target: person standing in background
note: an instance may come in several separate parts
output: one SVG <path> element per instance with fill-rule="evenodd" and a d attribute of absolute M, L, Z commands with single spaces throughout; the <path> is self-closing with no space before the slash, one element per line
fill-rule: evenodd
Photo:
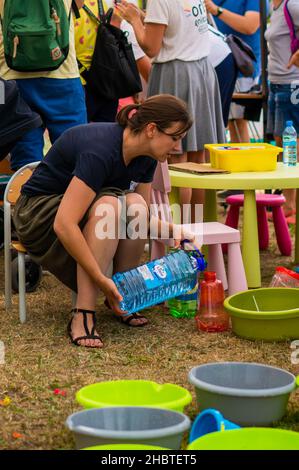
<path fill-rule="evenodd" d="M 252 48 L 257 60 L 254 64 L 254 73 L 253 77 L 244 77 L 240 75 L 236 84 L 236 92 L 248 92 L 254 85 L 258 84 L 261 71 L 260 23 L 260 9 L 259 0 L 205 0 L 205 4 L 208 12 L 213 16 L 217 27 L 223 34 L 235 34 L 245 41 Z M 229 128 L 232 142 L 249 142 L 250 140 L 247 120 L 244 119 L 245 107 L 232 103 L 230 113 L 230 117 Z M 255 118 L 259 121 L 259 110 Z"/>
<path fill-rule="evenodd" d="M 178 158 L 174 156 L 170 159 L 173 163 L 179 161 L 203 162 L 205 158 L 204 143 L 225 142 L 225 131 L 222 116 L 221 100 L 217 78 L 213 67 L 208 59 L 210 48 L 207 15 L 204 0 L 148 0 L 144 22 L 142 14 L 136 8 L 125 1 L 117 4 L 116 8 L 124 18 L 133 26 L 137 40 L 140 46 L 153 61 L 153 65 L 149 81 L 148 96 L 164 93 L 172 94 L 186 102 L 190 113 L 195 117 L 194 123 L 183 140 L 181 154 Z M 200 189 L 181 188 L 180 193 L 180 204 L 191 204 L 192 220 L 195 221 L 195 206 L 204 202 L 204 192 Z"/>
<path fill-rule="evenodd" d="M 64 131 L 76 125 L 85 124 L 87 120 L 85 102 L 83 89 L 80 81 L 78 68 L 76 60 L 74 40 L 74 30 L 72 18 L 70 16 L 69 41 L 69 51 L 66 59 L 59 68 L 53 71 L 41 72 L 20 72 L 10 69 L 5 62 L 2 31 L 0 25 L 0 76 L 6 80 L 16 80 L 21 96 L 31 109 L 42 117 L 43 127 L 32 130 L 25 134 L 16 145 L 11 153 L 11 169 L 16 170 L 28 163 L 42 160 L 43 156 L 44 140 L 43 136 L 45 128 L 48 130 L 51 143 L 55 142 Z M 69 18 L 72 0 L 64 0 L 65 9 Z M 0 0 L 0 15 L 2 18 L 5 5 L 5 0 Z M 83 6 L 84 0 L 76 0 L 79 7 Z"/>
<path fill-rule="evenodd" d="M 83 65 L 84 70 L 89 70 L 91 64 L 96 41 L 97 33 L 99 25 L 93 17 L 86 10 L 80 9 L 80 18 L 74 19 L 75 29 L 75 41 L 76 53 L 79 63 Z M 81 80 L 85 90 L 86 103 L 88 118 L 88 122 L 114 122 L 117 114 L 119 103 L 118 97 L 108 100 L 103 97 L 95 96 L 90 89 L 86 86 L 86 82 L 81 74 Z M 123 30 L 126 34 L 129 42 L 132 43 L 134 55 L 139 72 L 147 83 L 150 70 L 151 64 L 148 58 L 138 44 L 134 34 L 132 26 L 115 14 L 113 14 L 111 24 Z M 86 7 L 99 19 L 99 5 L 98 0 L 85 0 Z M 107 0 L 103 2 L 104 11 L 107 12 L 109 8 L 114 8 L 114 0 Z"/>
<path fill-rule="evenodd" d="M 273 134 L 277 145 L 282 147 L 282 136 L 287 120 L 292 120 L 298 136 L 299 134 L 299 110 L 298 97 L 299 75 L 299 63 L 296 62 L 299 51 L 292 54 L 291 49 L 291 42 L 290 31 L 286 19 L 284 11 L 284 7 L 286 0 L 273 0 L 273 11 L 270 18 L 270 22 L 265 33 L 265 37 L 268 43 L 269 54 L 268 67 L 268 76 L 270 83 L 270 90 L 268 103 L 267 132 Z M 289 223 L 295 223 L 295 216 L 294 218 L 296 204 L 295 199 L 296 191 L 291 189 L 283 190 L 286 201 L 284 208 L 284 212 Z M 296 35 L 299 39 L 299 0 L 288 0 L 287 5 L 295 30 Z M 299 140 L 297 140 L 297 152 L 299 147 Z"/>
<path fill-rule="evenodd" d="M 221 98 L 223 118 L 225 127 L 228 125 L 229 112 L 233 93 L 238 73 L 238 70 L 231 50 L 225 40 L 225 36 L 219 31 L 210 25 L 209 26 L 209 35 L 211 46 L 209 57 L 209 59 L 214 68 L 217 75 Z"/>

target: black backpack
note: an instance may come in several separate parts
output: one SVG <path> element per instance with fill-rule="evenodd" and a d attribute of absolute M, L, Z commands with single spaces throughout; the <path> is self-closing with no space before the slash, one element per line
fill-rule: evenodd
<path fill-rule="evenodd" d="M 110 24 L 111 18 L 113 13 L 113 9 L 109 9 L 106 15 L 104 11 L 102 0 L 98 0 L 100 21 L 85 4 L 82 8 L 88 13 L 91 18 L 99 24 L 98 32 L 90 69 L 88 70 L 78 61 L 81 76 L 86 80 L 86 86 L 93 94 L 101 99 L 113 100 L 130 96 L 142 91 L 142 86 L 132 47 L 128 41 L 125 33 L 120 29 Z"/>
<path fill-rule="evenodd" d="M 12 149 L 19 139 L 29 130 L 40 127 L 42 125 L 42 121 L 40 117 L 37 113 L 33 112 L 20 96 L 16 82 L 12 80 L 6 81 L 0 78 L 0 161 L 3 160 Z"/>

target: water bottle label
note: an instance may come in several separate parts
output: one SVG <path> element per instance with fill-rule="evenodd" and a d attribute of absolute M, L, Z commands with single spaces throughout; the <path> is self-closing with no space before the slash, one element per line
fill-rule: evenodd
<path fill-rule="evenodd" d="M 153 289 L 164 285 L 165 280 L 170 281 L 173 279 L 172 273 L 169 269 L 164 263 L 159 260 L 155 261 L 149 266 L 146 265 L 138 267 L 137 269 L 142 276 L 145 282 L 147 289 Z"/>
<path fill-rule="evenodd" d="M 137 267 L 137 269 L 140 273 L 145 281 L 151 280 L 155 279 L 154 278 L 148 266 L 144 265 L 144 266 Z"/>

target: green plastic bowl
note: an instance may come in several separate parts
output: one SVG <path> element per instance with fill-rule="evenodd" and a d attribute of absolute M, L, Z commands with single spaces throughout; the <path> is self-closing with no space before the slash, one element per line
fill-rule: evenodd
<path fill-rule="evenodd" d="M 235 334 L 241 337 L 248 339 L 270 341 L 280 341 L 288 339 L 299 339 L 299 289 L 295 288 L 262 288 L 260 289 L 250 290 L 238 293 L 227 298 L 224 302 L 224 307 L 231 317 L 232 321 L 232 329 Z"/>
<path fill-rule="evenodd" d="M 156 446 L 143 445 L 133 444 L 112 444 L 110 445 L 103 445 L 90 447 L 82 449 L 80 450 L 95 450 L 99 451 L 104 450 L 170 450 L 165 448 Z"/>
<path fill-rule="evenodd" d="M 85 408 L 98 408 L 114 406 L 132 406 L 153 407 L 166 409 L 183 412 L 185 406 L 192 402 L 192 397 L 189 391 L 177 385 L 167 383 L 162 385 L 152 381 L 138 380 L 117 380 L 115 381 L 101 382 L 89 385 L 84 387 L 77 392 L 76 397 L 77 401 Z"/>
<path fill-rule="evenodd" d="M 187 448 L 187 450 L 299 450 L 299 433 L 280 429 L 264 428 L 242 428 L 240 429 L 211 433 L 199 438 L 191 443 Z"/>

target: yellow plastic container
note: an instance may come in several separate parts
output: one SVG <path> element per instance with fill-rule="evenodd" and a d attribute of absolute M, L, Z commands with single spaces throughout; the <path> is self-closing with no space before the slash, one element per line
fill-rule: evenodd
<path fill-rule="evenodd" d="M 277 156 L 284 149 L 263 142 L 259 143 L 206 144 L 205 147 L 210 151 L 210 159 L 212 168 L 217 168 L 233 172 L 272 171 L 276 169 L 277 163 Z"/>

